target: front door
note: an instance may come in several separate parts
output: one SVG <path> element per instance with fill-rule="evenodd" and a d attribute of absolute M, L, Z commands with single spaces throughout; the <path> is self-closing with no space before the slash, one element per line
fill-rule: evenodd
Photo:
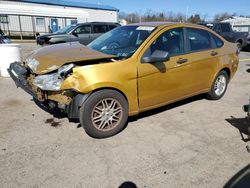
<path fill-rule="evenodd" d="M 164 32 L 149 46 L 142 57 L 149 57 L 157 50 L 168 52 L 170 58 L 167 62 L 144 63 L 139 63 L 138 70 L 138 83 L 139 105 L 141 111 L 145 110 L 162 105 L 189 94 L 193 91 L 192 88 L 193 81 L 192 78 L 192 73 L 190 69 L 190 63 L 186 57 L 185 53 L 184 32 L 184 28 L 175 28 Z"/>
<path fill-rule="evenodd" d="M 86 45 L 90 43 L 92 39 L 91 36 L 91 25 L 80 25 L 80 26 L 76 28 L 73 32 L 72 40 L 74 41 L 78 41 L 82 44 Z"/>

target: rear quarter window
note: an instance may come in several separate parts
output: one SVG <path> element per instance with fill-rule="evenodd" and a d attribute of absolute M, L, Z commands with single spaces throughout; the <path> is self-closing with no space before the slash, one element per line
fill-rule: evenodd
<path fill-rule="evenodd" d="M 223 40 L 222 40 L 218 37 L 211 33 L 213 39 L 217 48 L 221 48 L 224 44 Z"/>
<path fill-rule="evenodd" d="M 209 35 L 208 31 L 200 29 L 192 28 L 187 28 L 187 41 L 189 45 L 189 51 L 193 52 L 196 51 L 200 51 L 207 50 L 212 48 L 212 44 L 210 35 Z"/>

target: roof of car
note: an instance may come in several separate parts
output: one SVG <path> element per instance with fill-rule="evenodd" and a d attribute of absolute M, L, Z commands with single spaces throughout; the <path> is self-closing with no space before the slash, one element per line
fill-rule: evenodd
<path fill-rule="evenodd" d="M 193 24 L 189 23 L 185 23 L 171 22 L 143 22 L 141 23 L 136 23 L 128 24 L 128 26 L 142 26 L 155 27 L 174 26 L 181 26 L 186 27 L 190 26 L 204 29 L 206 29 L 208 28 L 202 25 Z"/>
<path fill-rule="evenodd" d="M 141 26 L 150 26 L 155 27 L 163 25 L 172 25 L 177 23 L 169 22 L 143 22 L 141 23 L 135 23 L 129 24 L 127 25 Z"/>
<path fill-rule="evenodd" d="M 119 25 L 119 23 L 109 22 L 84 22 L 86 23 L 81 23 L 73 24 L 76 26 L 81 25 L 94 24 L 104 24 L 115 25 Z"/>

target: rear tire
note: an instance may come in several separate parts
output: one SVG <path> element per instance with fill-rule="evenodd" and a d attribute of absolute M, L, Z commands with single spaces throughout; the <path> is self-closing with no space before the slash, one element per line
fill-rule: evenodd
<path fill-rule="evenodd" d="M 106 89 L 102 90 L 92 93 L 88 98 L 80 109 L 79 119 L 82 126 L 88 135 L 95 138 L 105 138 L 110 137 L 118 133 L 123 129 L 127 122 L 128 116 L 128 102 L 122 94 L 114 90 Z"/>
<path fill-rule="evenodd" d="M 206 98 L 213 100 L 217 100 L 221 99 L 224 95 L 227 89 L 229 78 L 229 77 L 226 71 L 222 71 L 220 72 L 219 72 L 215 79 L 211 88 L 210 92 L 208 92 L 206 96 L 208 97 Z"/>

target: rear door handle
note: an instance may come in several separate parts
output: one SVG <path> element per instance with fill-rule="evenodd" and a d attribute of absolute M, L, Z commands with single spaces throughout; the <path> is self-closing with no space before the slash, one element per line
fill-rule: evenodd
<path fill-rule="evenodd" d="M 186 59 L 180 58 L 177 62 L 178 64 L 182 64 L 188 62 L 188 59 Z"/>
<path fill-rule="evenodd" d="M 215 56 L 219 54 L 217 53 L 219 52 L 213 51 L 211 52 L 211 56 Z"/>

